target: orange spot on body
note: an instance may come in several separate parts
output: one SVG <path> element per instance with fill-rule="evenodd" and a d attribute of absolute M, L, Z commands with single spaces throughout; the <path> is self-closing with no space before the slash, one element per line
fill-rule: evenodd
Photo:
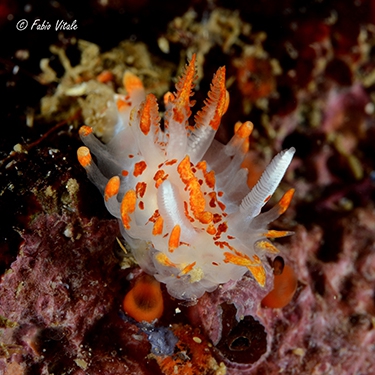
<path fill-rule="evenodd" d="M 194 217 L 202 223 L 207 224 L 211 222 L 213 218 L 212 212 L 205 211 L 205 200 L 199 182 L 197 178 L 192 171 L 189 156 L 186 156 L 180 163 L 177 168 L 177 170 L 183 183 L 184 183 L 189 191 L 189 201 L 192 212 Z"/>
<path fill-rule="evenodd" d="M 171 232 L 168 243 L 168 248 L 169 252 L 173 252 L 180 244 L 180 239 L 181 229 L 179 225 L 178 224 L 174 226 Z"/>
<path fill-rule="evenodd" d="M 135 189 L 137 197 L 143 198 L 146 190 L 147 184 L 144 182 L 138 182 L 136 185 L 136 189 Z"/>
<path fill-rule="evenodd" d="M 297 288 L 297 277 L 293 269 L 289 265 L 285 265 L 283 271 L 280 275 L 274 275 L 274 287 L 272 291 L 262 300 L 262 306 L 266 307 L 275 308 L 282 308 L 289 304 L 293 297 Z"/>
<path fill-rule="evenodd" d="M 126 229 L 130 229 L 130 225 L 131 219 L 129 215 L 134 212 L 136 203 L 136 194 L 134 190 L 130 190 L 128 191 L 127 191 L 123 198 L 120 209 L 122 221 L 123 224 Z"/>
<path fill-rule="evenodd" d="M 118 194 L 120 186 L 120 178 L 117 176 L 113 176 L 108 182 L 105 188 L 104 193 L 104 197 L 105 201 L 107 201 L 114 196 Z"/>
<path fill-rule="evenodd" d="M 155 223 L 156 221 L 160 216 L 160 214 L 158 210 L 155 210 L 155 211 L 152 216 L 147 220 L 150 222 L 151 222 Z"/>
<path fill-rule="evenodd" d="M 210 207 L 215 208 L 217 204 L 223 212 L 224 211 L 226 207 L 224 203 L 220 202 L 217 198 L 217 196 L 216 192 L 211 192 L 207 195 L 209 195 L 211 199 L 210 198 L 209 205 Z"/>
<path fill-rule="evenodd" d="M 213 170 L 212 170 L 209 172 L 207 172 L 207 165 L 205 160 L 198 162 L 196 166 L 198 169 L 202 170 L 207 186 L 212 189 L 215 187 L 215 174 Z"/>
<path fill-rule="evenodd" d="M 197 219 L 203 224 L 208 224 L 212 222 L 213 216 L 211 212 L 205 211 L 203 212 L 202 212 L 197 215 Z"/>
<path fill-rule="evenodd" d="M 210 192 L 209 194 L 210 198 L 211 198 L 209 202 L 209 206 L 212 208 L 215 208 L 216 206 L 217 200 L 216 196 L 216 192 Z"/>
<path fill-rule="evenodd" d="M 213 223 L 215 223 L 215 224 L 221 221 L 222 219 L 222 215 L 221 215 L 217 213 L 216 212 L 213 216 Z"/>
<path fill-rule="evenodd" d="M 226 247 L 232 251 L 236 253 L 237 251 L 234 247 L 233 247 L 226 241 L 215 241 L 214 244 L 219 247 L 219 248 L 224 249 L 224 247 Z M 238 252 L 239 254 L 243 254 L 239 252 Z M 229 254 L 231 253 L 227 253 L 225 254 Z"/>
<path fill-rule="evenodd" d="M 173 263 L 168 257 L 168 256 L 161 252 L 160 252 L 155 255 L 155 259 L 161 264 L 165 266 L 172 267 L 176 267 L 176 264 Z"/>
<path fill-rule="evenodd" d="M 215 226 L 211 223 L 212 224 L 209 224 L 206 230 L 207 233 L 211 235 L 215 235 L 216 234 L 216 230 Z"/>
<path fill-rule="evenodd" d="M 217 202 L 219 206 L 222 211 L 225 211 L 226 207 L 226 205 L 218 200 L 217 201 Z M 225 215 L 227 214 L 223 213 L 224 216 L 227 216 Z"/>
<path fill-rule="evenodd" d="M 222 222 L 224 223 L 219 224 L 217 228 L 217 232 L 214 239 L 216 240 L 220 237 L 222 233 L 226 232 L 228 228 L 228 226 L 226 222 Z"/>
<path fill-rule="evenodd" d="M 126 177 L 127 175 L 128 177 L 129 173 L 127 170 L 122 170 L 121 175 L 122 173 L 122 176 Z"/>
<path fill-rule="evenodd" d="M 185 156 L 185 157 L 180 163 L 177 168 L 177 170 L 179 174 L 182 181 L 186 184 L 188 184 L 190 180 L 191 180 L 195 178 L 195 176 L 191 169 L 190 160 L 189 156 Z"/>
<path fill-rule="evenodd" d="M 165 173 L 165 171 L 161 169 L 159 169 L 155 174 L 153 178 L 154 180 L 155 182 L 156 180 L 155 187 L 158 188 L 160 186 L 163 181 L 167 179 L 169 175 Z"/>
<path fill-rule="evenodd" d="M 165 171 L 163 170 L 158 170 L 155 174 L 153 178 L 156 182 L 159 179 L 163 179 L 165 175 Z"/>
<path fill-rule="evenodd" d="M 193 269 L 196 264 L 196 262 L 194 262 L 190 264 L 185 267 L 184 268 L 180 273 L 179 276 L 180 276 L 184 275 L 188 273 Z"/>
<path fill-rule="evenodd" d="M 203 173 L 206 172 L 207 166 L 207 164 L 205 160 L 201 160 L 203 161 L 199 161 L 196 165 L 197 168 L 201 170 L 202 170 Z"/>
<path fill-rule="evenodd" d="M 177 159 L 172 159 L 167 161 L 166 160 L 165 165 L 169 166 L 174 165 L 177 161 Z"/>
<path fill-rule="evenodd" d="M 151 322 L 156 319 L 158 319 L 162 316 L 164 308 L 164 304 L 161 290 L 159 282 L 155 280 L 152 276 L 144 275 L 137 280 L 134 286 L 126 295 L 123 301 L 123 309 L 127 314 L 139 322 L 144 321 Z"/>
<path fill-rule="evenodd" d="M 163 224 L 164 222 L 162 217 L 160 215 L 155 221 L 153 227 L 152 234 L 155 235 L 160 235 L 162 233 L 163 229 Z"/>
<path fill-rule="evenodd" d="M 78 160 L 82 167 L 86 168 L 87 167 L 91 164 L 92 159 L 90 151 L 87 147 L 83 146 L 77 150 L 77 156 Z"/>
<path fill-rule="evenodd" d="M 188 218 L 190 222 L 194 222 L 194 218 L 189 214 L 188 204 L 189 203 L 185 201 L 183 202 L 184 204 L 184 213 L 187 218 Z"/>
<path fill-rule="evenodd" d="M 212 189 L 215 187 L 215 182 L 216 182 L 215 178 L 215 174 L 213 170 L 205 174 L 205 181 L 208 187 Z"/>
<path fill-rule="evenodd" d="M 145 161 L 141 161 L 136 163 L 135 162 L 133 175 L 136 177 L 140 176 L 144 171 L 147 167 L 147 165 Z"/>

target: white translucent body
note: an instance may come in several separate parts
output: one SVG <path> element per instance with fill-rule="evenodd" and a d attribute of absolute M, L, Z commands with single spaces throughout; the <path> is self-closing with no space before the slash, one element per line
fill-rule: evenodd
<path fill-rule="evenodd" d="M 294 154 L 294 148 L 282 152 L 274 158 L 255 187 L 250 191 L 247 185 L 247 170 L 240 167 L 245 155 L 243 144 L 248 141 L 236 136 L 225 146 L 214 140 L 215 130 L 208 125 L 215 113 L 215 99 L 208 103 L 208 109 L 198 128 L 194 131 L 186 127 L 188 112 L 182 124 L 172 118 L 174 102 L 167 104 L 166 122 L 169 126 L 164 133 L 158 129 L 159 124 L 155 114 L 150 132 L 146 134 L 140 130 L 138 105 L 146 98 L 141 88 L 130 98 L 136 109 L 119 112 L 115 133 L 111 141 L 104 145 L 92 134 L 82 136 L 82 140 L 96 157 L 97 166 L 93 163 L 86 167 L 90 179 L 103 192 L 110 177 L 119 176 L 121 181 L 120 191 L 106 202 L 108 210 L 119 219 L 122 234 L 131 247 L 134 255 L 140 266 L 161 282 L 165 283 L 170 294 L 179 299 L 194 300 L 207 291 L 213 291 L 220 284 L 239 279 L 248 271 L 248 267 L 228 262 L 223 253 L 244 254 L 252 260 L 255 254 L 261 260 L 265 260 L 265 250 L 257 248 L 258 241 L 268 241 L 264 236 L 268 224 L 279 216 L 279 209 L 272 209 L 264 214 L 259 212 L 278 186 Z M 187 155 L 191 161 L 190 167 L 198 181 L 205 201 L 205 211 L 211 212 L 216 219 L 210 223 L 203 223 L 195 217 L 190 202 L 190 192 L 178 171 L 178 166 Z M 136 188 L 138 183 L 146 183 L 146 188 L 143 197 L 138 194 L 135 210 L 130 215 L 130 228 L 126 230 L 121 219 L 121 203 L 125 193 Z M 170 235 L 176 224 L 181 228 L 179 246 L 171 251 L 169 244 Z M 154 221 L 150 220 L 156 212 L 163 218 L 162 234 L 153 234 Z M 132 172 L 139 161 L 147 163 L 143 173 L 137 176 Z M 205 173 L 215 171 L 215 187 L 207 183 Z M 167 177 L 157 186 L 154 176 L 161 169 Z M 200 160 L 206 160 L 206 172 L 196 166 Z M 161 261 L 160 253 L 166 256 L 168 263 Z M 125 170 L 129 174 L 123 177 Z"/>

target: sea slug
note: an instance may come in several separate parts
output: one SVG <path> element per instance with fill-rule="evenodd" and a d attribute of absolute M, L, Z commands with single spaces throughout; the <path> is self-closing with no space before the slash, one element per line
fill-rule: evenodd
<path fill-rule="evenodd" d="M 105 145 L 95 137 L 90 126 L 80 127 L 80 136 L 85 146 L 78 149 L 78 160 L 86 170 L 89 178 L 103 193 L 106 206 L 112 215 L 118 218 L 123 236 L 130 246 L 139 265 L 159 281 L 165 283 L 170 294 L 178 299 L 195 300 L 230 280 L 238 280 L 249 271 L 261 288 L 265 286 L 266 272 L 263 265 L 267 255 L 274 258 L 279 251 L 269 239 L 290 235 L 287 231 L 268 230 L 267 225 L 285 212 L 292 198 L 294 189 L 287 191 L 278 204 L 265 213 L 261 213 L 262 208 L 275 191 L 292 159 L 295 149 L 291 148 L 276 155 L 251 191 L 247 185 L 247 169 L 240 167 L 249 146 L 249 136 L 253 127 L 252 122 L 236 123 L 234 135 L 227 145 L 220 144 L 214 137 L 229 103 L 229 95 L 225 86 L 225 67 L 220 67 L 214 76 L 204 107 L 195 116 L 195 126 L 188 123 L 193 103 L 191 99 L 196 73 L 194 54 L 176 86 L 176 92 L 165 94 L 165 113 L 163 131 L 160 125 L 159 109 L 155 96 L 151 94 L 146 95 L 141 80 L 130 72 L 124 73 L 124 84 L 128 96 L 115 95 L 110 114 L 117 119 L 112 139 Z M 96 156 L 97 165 L 92 159 L 91 152 Z"/>

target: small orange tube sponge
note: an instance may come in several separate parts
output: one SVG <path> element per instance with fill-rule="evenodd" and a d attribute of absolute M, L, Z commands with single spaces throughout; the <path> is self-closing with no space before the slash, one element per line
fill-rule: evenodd
<path fill-rule="evenodd" d="M 160 284 L 154 277 L 148 275 L 144 275 L 137 280 L 134 286 L 126 295 L 123 301 L 123 309 L 127 314 L 139 322 L 144 321 L 150 322 L 161 317 L 164 309 L 164 304 Z"/>
<path fill-rule="evenodd" d="M 262 301 L 262 307 L 278 308 L 282 308 L 286 306 L 292 299 L 296 290 L 297 286 L 297 278 L 295 273 L 293 269 L 289 265 L 285 265 L 283 270 L 281 274 L 276 274 L 274 277 L 274 288 Z"/>

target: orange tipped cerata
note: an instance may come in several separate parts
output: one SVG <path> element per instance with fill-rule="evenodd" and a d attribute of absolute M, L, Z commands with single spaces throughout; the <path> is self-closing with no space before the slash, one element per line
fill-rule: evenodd
<path fill-rule="evenodd" d="M 148 275 L 144 275 L 137 280 L 134 286 L 126 295 L 123 301 L 123 309 L 127 314 L 139 322 L 144 321 L 150 322 L 161 317 L 164 307 L 160 283 L 153 277 Z"/>
<path fill-rule="evenodd" d="M 275 308 L 282 308 L 286 306 L 292 299 L 296 290 L 297 286 L 297 277 L 293 269 L 289 265 L 285 265 L 283 270 L 281 274 L 274 276 L 274 288 L 262 301 L 262 306 L 266 307 Z"/>
<path fill-rule="evenodd" d="M 78 160 L 82 167 L 86 168 L 89 167 L 92 161 L 92 159 L 90 151 L 87 147 L 83 146 L 77 150 L 77 154 Z"/>

